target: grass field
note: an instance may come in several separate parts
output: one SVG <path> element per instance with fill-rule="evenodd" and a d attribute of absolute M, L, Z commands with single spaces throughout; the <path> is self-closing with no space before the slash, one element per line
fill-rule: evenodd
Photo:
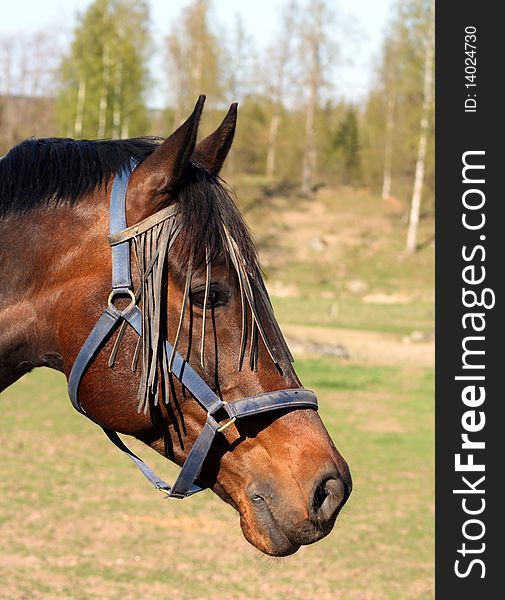
<path fill-rule="evenodd" d="M 428 215 L 420 221 L 418 240 L 422 250 L 412 256 L 405 255 L 405 209 L 403 205 L 385 203 L 365 190 L 341 189 L 322 189 L 314 200 L 292 195 L 262 195 L 253 184 L 239 183 L 237 193 L 257 241 L 276 311 L 282 322 L 393 333 L 404 335 L 414 331 L 430 334 L 434 328 L 434 222 Z"/>
<path fill-rule="evenodd" d="M 63 376 L 45 369 L 34 372 L 0 395 L 0 599 L 205 599 L 240 598 L 367 600 L 433 599 L 434 551 L 434 470 L 433 399 L 434 375 L 431 362 L 403 361 L 410 348 L 401 338 L 415 329 L 428 334 L 433 331 L 431 246 L 410 259 L 402 256 L 403 231 L 397 213 L 381 206 L 379 200 L 364 192 L 345 191 L 336 195 L 324 190 L 309 208 L 302 199 L 274 197 L 271 209 L 253 209 L 247 213 L 258 238 L 270 285 L 295 286 L 294 292 L 274 294 L 273 301 L 282 322 L 338 329 L 345 345 L 345 330 L 386 336 L 398 345 L 397 360 L 381 360 L 380 350 L 367 362 L 351 356 L 350 361 L 300 355 L 295 365 L 304 384 L 318 393 L 321 415 L 337 446 L 351 466 L 355 489 L 330 536 L 286 559 L 268 559 L 243 540 L 236 513 L 209 491 L 185 501 L 166 500 L 151 489 L 132 464 L 108 442 L 99 428 L 71 409 Z M 168 480 L 175 478 L 177 468 L 134 441 L 131 446 Z M 366 282 L 359 294 L 348 290 L 349 279 Z M 311 241 L 315 235 L 326 236 L 323 253 Z M 424 221 L 420 239 L 430 238 L 430 224 Z M 283 208 L 282 222 L 274 223 L 274 213 Z M 300 229 L 299 213 L 305 211 L 306 228 Z M 271 231 L 273 224 L 283 232 L 278 241 Z"/>
<path fill-rule="evenodd" d="M 432 370 L 407 371 L 389 367 L 363 368 L 356 365 L 343 366 L 331 360 L 299 360 L 298 369 L 306 386 L 317 389 L 321 403 L 321 414 L 334 440 L 352 467 L 355 489 L 331 536 L 289 558 L 272 560 L 259 555 L 242 537 L 235 512 L 209 492 L 182 502 L 165 500 L 150 488 L 132 465 L 106 439 L 101 430 L 73 411 L 65 395 L 65 382 L 59 375 L 46 370 L 31 374 L 2 395 L 0 510 L 0 534 L 1 542 L 0 577 L 2 598 L 136 599 L 141 598 L 255 598 L 416 599 L 432 597 L 433 560 L 432 413 Z M 175 469 L 153 452 L 133 444 L 160 472 L 174 477 Z"/>

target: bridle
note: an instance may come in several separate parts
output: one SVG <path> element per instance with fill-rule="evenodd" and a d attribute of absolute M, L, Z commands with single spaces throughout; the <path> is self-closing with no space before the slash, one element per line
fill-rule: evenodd
<path fill-rule="evenodd" d="M 164 352 L 171 360 L 171 372 L 190 393 L 207 414 L 206 422 L 188 454 L 174 485 L 170 486 L 154 473 L 142 460 L 126 447 L 116 432 L 106 427 L 102 427 L 109 439 L 134 462 L 151 484 L 157 489 L 164 491 L 169 497 L 183 498 L 205 489 L 196 482 L 204 461 L 208 454 L 216 434 L 223 431 L 236 420 L 275 410 L 311 408 L 317 410 L 317 399 L 313 392 L 302 388 L 278 390 L 240 399 L 229 403 L 220 399 L 191 366 L 172 346 L 168 341 L 164 340 Z M 133 159 L 129 166 L 124 167 L 116 176 L 113 183 L 110 200 L 110 242 L 112 253 L 112 287 L 107 306 L 82 346 L 75 360 L 68 379 L 69 396 L 75 409 L 91 419 L 79 402 L 78 393 L 80 383 L 87 369 L 108 339 L 120 325 L 129 325 L 140 337 L 142 333 L 143 314 L 137 303 L 137 297 L 134 291 L 131 272 L 130 241 L 136 236 L 168 219 L 176 218 L 177 206 L 169 206 L 131 227 L 126 226 L 126 195 L 130 176 L 137 164 Z M 130 297 L 130 304 L 121 311 L 114 306 L 116 297 Z"/>

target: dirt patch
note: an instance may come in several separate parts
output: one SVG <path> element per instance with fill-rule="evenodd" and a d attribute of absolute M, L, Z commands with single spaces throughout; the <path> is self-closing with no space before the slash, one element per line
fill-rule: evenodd
<path fill-rule="evenodd" d="M 319 344 L 339 346 L 346 349 L 350 361 L 364 364 L 404 366 L 433 367 L 434 363 L 434 340 L 428 340 L 424 342 L 414 343 L 395 334 L 344 329 L 304 326 L 302 325 L 283 324 L 282 328 L 286 336 L 296 341 L 301 354 L 315 354 L 309 350 L 311 344 Z"/>
<path fill-rule="evenodd" d="M 374 304 L 407 304 L 413 300 L 409 295 L 402 293 L 393 293 L 389 294 L 376 292 L 378 293 L 367 294 L 363 299 L 363 303 Z"/>

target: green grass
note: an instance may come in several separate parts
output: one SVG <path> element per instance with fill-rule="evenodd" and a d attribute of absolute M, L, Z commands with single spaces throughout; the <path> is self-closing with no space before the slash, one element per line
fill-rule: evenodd
<path fill-rule="evenodd" d="M 216 599 L 421 600 L 433 598 L 434 560 L 434 498 L 433 370 L 420 367 L 365 365 L 320 358 L 299 360 L 295 366 L 305 386 L 317 391 L 322 419 L 351 468 L 355 489 L 330 536 L 286 559 L 267 559 L 244 541 L 235 512 L 209 491 L 184 501 L 166 501 L 147 484 L 134 466 L 111 445 L 99 428 L 72 409 L 63 376 L 41 369 L 25 377 L 1 395 L 0 460 L 0 598 L 10 600 L 29 599 L 60 600 Z M 236 192 L 242 206 L 248 205 L 247 220 L 258 239 L 260 252 L 269 280 L 298 286 L 297 296 L 272 298 L 280 322 L 406 335 L 412 331 L 433 332 L 433 248 L 430 243 L 412 257 L 404 254 L 405 225 L 400 212 L 364 190 L 323 190 L 312 200 L 260 192 L 258 179 L 240 181 Z M 131 447 L 169 481 L 176 478 L 178 468 L 133 440 Z M 307 240 L 317 234 L 334 236 L 324 252 L 312 252 Z M 394 303 L 367 302 L 367 294 L 399 294 L 407 300 Z M 350 293 L 347 283 L 352 279 L 365 281 L 368 290 L 359 296 Z M 434 224 L 428 219 L 422 221 L 419 240 L 431 240 Z M 284 211 L 300 211 L 304 218 L 292 221 Z"/>
<path fill-rule="evenodd" d="M 344 296 L 341 300 L 309 296 L 298 296 L 285 298 L 273 297 L 272 301 L 276 315 L 281 322 L 290 324 L 342 328 L 407 335 L 414 331 L 419 331 L 427 333 L 433 332 L 434 308 L 432 303 L 420 300 L 403 304 L 365 304 L 361 299 L 350 296 Z"/>
<path fill-rule="evenodd" d="M 268 283 L 281 282 L 286 285 L 296 285 L 300 293 L 294 296 L 272 298 L 280 321 L 295 324 L 305 324 L 383 332 L 405 335 L 415 331 L 430 333 L 434 331 L 433 291 L 434 283 L 434 247 L 432 243 L 434 224 L 432 218 L 425 218 L 420 223 L 418 239 L 422 248 L 412 256 L 405 253 L 405 239 L 406 235 L 405 212 L 401 207 L 391 207 L 366 190 L 356 190 L 345 188 L 324 188 L 311 200 L 294 195 L 288 196 L 277 195 L 262 197 L 260 190 L 261 181 L 254 186 L 251 181 L 238 181 L 237 196 L 243 206 L 254 206 L 245 216 L 257 240 Z M 357 279 L 367 285 L 367 291 L 356 296 L 348 290 L 348 283 Z M 370 295 L 379 294 L 393 296 L 400 293 L 404 299 L 389 302 L 377 300 L 370 301 Z M 315 251 L 310 244 L 317 237 L 328 240 L 323 250 Z"/>
<path fill-rule="evenodd" d="M 433 573 L 433 374 L 431 370 L 369 367 L 316 359 L 297 361 L 297 369 L 305 385 L 319 393 L 321 415 L 336 444 L 351 466 L 355 489 L 331 536 L 287 559 L 271 560 L 259 555 L 242 537 L 234 511 L 208 492 L 182 502 L 164 500 L 146 484 L 134 467 L 109 443 L 98 428 L 71 409 L 62 376 L 46 370 L 35 371 L 2 394 L 0 505 L 0 578 L 3 598 L 94 598 L 109 599 L 168 598 L 277 598 L 388 599 L 432 598 Z M 177 468 L 134 441 L 132 446 L 165 476 L 173 479 Z"/>

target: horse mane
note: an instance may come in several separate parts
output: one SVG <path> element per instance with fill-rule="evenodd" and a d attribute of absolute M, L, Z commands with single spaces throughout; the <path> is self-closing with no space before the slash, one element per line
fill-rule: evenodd
<path fill-rule="evenodd" d="M 65 138 L 28 139 L 11 149 L 0 161 L 0 218 L 27 213 L 35 209 L 51 209 L 63 204 L 73 205 L 96 189 L 106 185 L 133 158 L 140 162 L 150 155 L 164 139 L 155 137 L 143 137 L 121 140 L 76 140 Z M 181 262 L 185 262 L 192 253 L 195 266 L 204 264 L 206 248 L 212 258 L 227 257 L 228 246 L 223 229 L 224 224 L 237 243 L 246 261 L 256 270 L 258 264 L 256 251 L 247 227 L 223 181 L 212 175 L 196 164 L 190 163 L 187 167 L 177 193 L 181 223 L 185 233 L 184 237 L 185 243 L 179 244 Z"/>
<path fill-rule="evenodd" d="M 191 275 L 193 271 L 217 260 L 223 260 L 234 267 L 240 282 L 243 307 L 246 302 L 254 315 L 251 333 L 252 339 L 250 355 L 250 368 L 257 368 L 258 337 L 260 332 L 275 363 L 292 361 L 291 356 L 275 319 L 262 278 L 257 253 L 249 231 L 229 191 L 223 181 L 191 161 L 186 167 L 180 182 L 172 197 L 167 196 L 166 205 L 177 201 L 180 230 L 184 232 L 177 240 L 175 257 L 182 273 Z M 102 187 L 108 193 L 106 186 L 115 175 L 134 158 L 140 162 L 152 153 L 161 142 L 161 138 L 136 138 L 124 140 L 74 140 L 61 138 L 28 139 L 14 148 L 0 160 L 0 218 L 27 213 L 35 209 L 53 210 L 59 205 L 67 204 L 74 205 L 87 195 Z M 150 398 L 146 382 L 141 385 L 144 398 Z M 267 338 L 262 323 L 268 324 L 271 340 Z M 242 342 L 239 363 L 243 359 L 245 348 Z M 157 360 L 158 350 L 152 349 L 153 360 Z M 248 326 L 244 321 L 242 329 L 244 337 Z"/>
<path fill-rule="evenodd" d="M 63 204 L 74 204 L 97 188 L 107 183 L 131 157 L 141 161 L 154 151 L 160 142 L 160 138 L 138 138 L 123 140 L 75 140 L 64 138 L 32 138 L 24 141 L 11 149 L 0 161 L 0 211 L 2 215 L 24 213 L 40 207 L 53 207 Z"/>

